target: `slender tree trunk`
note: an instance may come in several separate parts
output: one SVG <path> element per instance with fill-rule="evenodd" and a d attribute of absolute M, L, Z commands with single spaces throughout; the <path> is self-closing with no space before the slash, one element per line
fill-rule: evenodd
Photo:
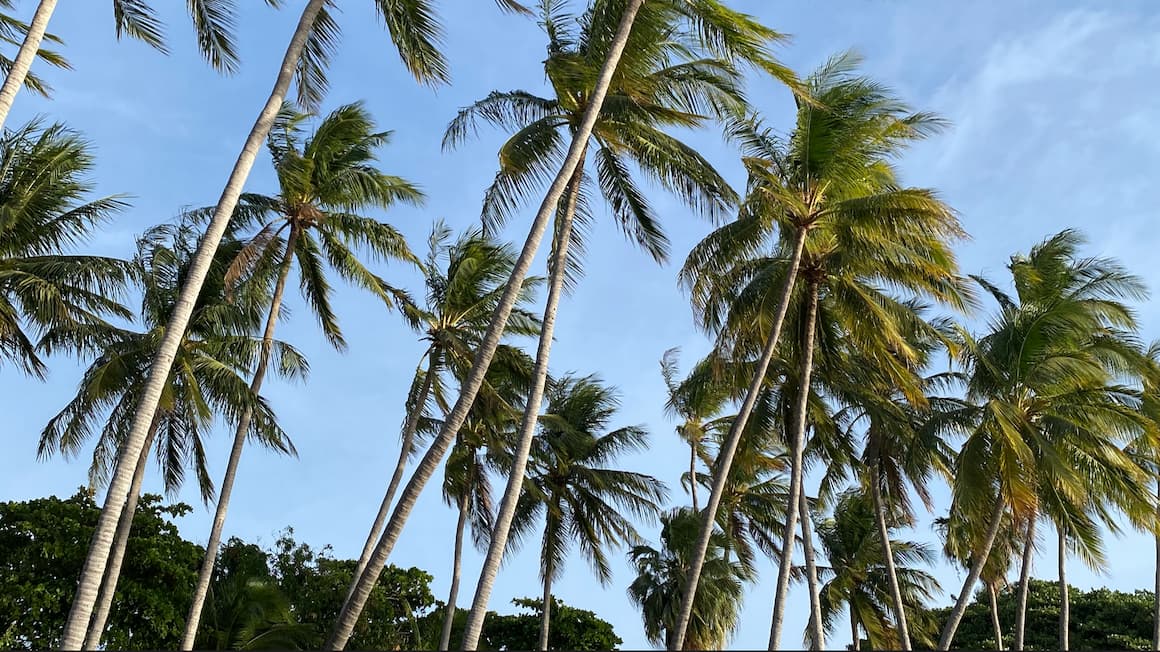
<path fill-rule="evenodd" d="M 413 447 L 414 437 L 433 384 L 434 376 L 433 370 L 435 366 L 434 362 L 438 355 L 437 347 L 433 345 L 428 351 L 428 363 L 423 382 L 413 410 L 407 416 L 401 439 L 401 450 L 386 492 L 358 560 L 345 600 L 349 600 L 360 577 L 365 569 L 389 514 L 391 505 L 404 473 L 407 459 Z"/>
<path fill-rule="evenodd" d="M 630 0 L 613 40 L 580 125 L 576 130 L 564 162 L 548 191 L 534 219 L 527 238 L 473 361 L 471 370 L 461 386 L 460 395 L 444 422 L 443 427 L 416 468 L 404 490 L 355 590 L 344 605 L 326 645 L 327 649 L 340 650 L 345 646 L 369 595 L 398 538 L 413 507 L 426 484 L 437 470 L 444 455 L 454 441 L 481 386 L 544 233 L 573 174 L 581 163 L 584 149 L 590 137 L 624 49 L 634 18 L 645 0 Z M 477 642 L 479 634 L 478 630 L 473 637 Z"/>
<path fill-rule="evenodd" d="M 987 533 L 981 548 L 975 551 L 968 575 L 944 626 L 937 648 L 940 652 L 944 652 L 950 648 L 955 634 L 972 596 L 973 590 L 978 580 L 1000 530 L 1002 526 L 1005 504 L 1003 498 L 998 496 L 991 515 Z"/>
<path fill-rule="evenodd" d="M 1059 632 L 1060 650 L 1066 652 L 1069 648 L 1069 615 L 1070 610 L 1069 591 L 1066 578 L 1066 531 L 1061 525 L 1058 534 L 1058 564 L 1060 599 L 1060 613 Z"/>
<path fill-rule="evenodd" d="M 1153 636 L 1153 651 L 1160 651 L 1160 533 L 1155 536 L 1155 550 L 1154 591 Z M 1157 503 L 1157 519 L 1160 520 L 1160 479 L 1158 479 L 1156 487 Z"/>
<path fill-rule="evenodd" d="M 802 358 L 800 362 L 799 375 L 800 385 L 794 415 L 795 422 L 793 428 L 791 444 L 790 494 L 779 565 L 772 616 L 771 631 L 767 649 L 774 650 L 779 647 L 793 557 L 797 510 L 792 508 L 802 493 L 804 440 L 810 382 L 812 371 L 812 362 L 818 294 L 817 282 L 811 281 L 808 292 L 808 308 L 803 336 Z"/>
<path fill-rule="evenodd" d="M 137 506 L 141 492 L 150 450 L 160 423 L 159 419 L 155 416 L 140 455 L 124 510 L 121 514 L 109 560 L 100 590 L 96 607 L 82 649 L 87 650 L 97 650 L 102 638 L 115 594 L 121 568 L 127 548 Z"/>
<path fill-rule="evenodd" d="M 1026 539 L 1023 550 L 1017 601 L 1014 640 L 1012 649 L 1018 652 L 1024 649 L 1026 614 L 1031 568 L 1033 562 L 1035 525 L 1038 516 L 1034 514 L 1029 519 L 1026 529 Z"/>
<path fill-rule="evenodd" d="M 549 574 L 545 577 L 544 584 L 542 616 L 537 650 L 544 652 L 548 651 L 549 634 L 552 602 L 551 583 L 551 564 L 549 561 L 548 568 Z"/>
<path fill-rule="evenodd" d="M 674 650 L 681 649 L 692 614 L 693 604 L 716 518 L 716 513 L 722 499 L 730 470 L 745 426 L 752 412 L 779 340 L 799 267 L 807 231 L 802 230 L 797 234 L 789 267 L 775 314 L 769 338 L 759 360 L 745 398 L 727 436 L 712 470 L 713 483 L 696 546 L 691 559 L 680 611 L 674 628 L 676 632 Z"/>
<path fill-rule="evenodd" d="M 227 182 L 206 232 L 198 247 L 154 359 L 131 427 L 118 453 L 118 459 L 78 584 L 77 590 L 61 641 L 62 650 L 76 650 L 82 645 L 109 555 L 120 513 L 130 489 L 132 475 L 178 348 L 183 340 L 195 303 L 248 176 L 287 94 L 305 43 L 326 0 L 308 0 L 285 54 L 273 88 L 248 137 Z"/>
<path fill-rule="evenodd" d="M 804 491 L 799 491 L 798 507 L 801 524 L 807 575 L 807 584 L 810 595 L 809 602 L 811 614 L 808 625 L 810 632 L 811 650 L 826 650 L 824 632 L 822 626 L 820 603 L 820 593 L 813 542 L 812 520 L 808 507 L 808 503 Z"/>
<path fill-rule="evenodd" d="M 217 506 L 193 599 L 187 618 L 180 649 L 184 651 L 192 650 L 197 634 L 204 605 L 212 578 L 219 546 L 240 459 L 249 431 L 253 412 L 246 408 L 240 417 L 219 495 Z M 288 277 L 292 266 L 296 244 L 301 234 L 300 227 L 295 224 L 291 226 L 265 325 L 259 358 L 249 389 L 256 397 L 261 389 L 268 366 L 274 335 Z"/>
<path fill-rule="evenodd" d="M 872 486 L 871 491 L 876 517 L 878 532 L 884 554 L 884 561 L 888 577 L 901 648 L 904 652 L 911 650 L 911 642 L 908 629 L 906 614 L 893 557 L 892 547 L 883 501 L 879 468 L 877 464 L 873 464 L 870 469 Z"/>
<path fill-rule="evenodd" d="M 848 609 L 850 621 L 852 637 L 852 642 L 851 649 L 856 652 L 860 650 L 860 629 L 856 613 L 851 605 Z"/>
<path fill-rule="evenodd" d="M 58 0 L 40 0 L 29 26 L 28 31 L 24 39 L 0 90 L 0 130 L 4 126 L 19 91 L 24 84 L 32 63 L 39 51 L 40 46 Z"/>
<path fill-rule="evenodd" d="M 548 375 L 550 353 L 559 301 L 563 288 L 573 219 L 582 179 L 582 168 L 576 169 L 559 217 L 554 250 L 549 267 L 549 289 L 543 317 L 533 376 L 533 383 L 528 395 L 522 420 L 520 435 L 503 497 L 501 501 L 467 621 L 462 649 L 474 650 L 478 644 L 492 587 L 502 561 L 525 476 L 526 466 L 538 421 L 542 398 Z M 550 608 L 549 604 L 545 609 L 545 615 Z"/>
<path fill-rule="evenodd" d="M 689 465 L 690 479 L 690 488 L 692 503 L 692 508 L 695 514 L 698 510 L 697 492 L 696 457 L 696 445 L 691 443 L 690 446 L 690 461 Z"/>
<path fill-rule="evenodd" d="M 471 494 L 466 490 L 459 500 L 459 511 L 454 548 L 452 579 L 439 646 L 440 652 L 446 652 L 449 648 L 452 627 L 456 610 L 457 597 L 460 581 L 463 544 L 468 514 L 468 502 Z"/>
<path fill-rule="evenodd" d="M 995 584 L 988 582 L 986 585 L 989 597 L 992 622 L 996 643 L 996 650 L 1001 652 L 1004 650 L 1002 629 L 999 614 L 997 589 Z"/>

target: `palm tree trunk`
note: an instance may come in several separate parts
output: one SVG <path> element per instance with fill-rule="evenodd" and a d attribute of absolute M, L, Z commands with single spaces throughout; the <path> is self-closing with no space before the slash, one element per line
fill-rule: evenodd
<path fill-rule="evenodd" d="M 39 51 L 40 46 L 58 0 L 40 0 L 22 44 L 0 89 L 0 130 L 4 126 L 19 91 L 24 84 L 32 63 Z"/>
<path fill-rule="evenodd" d="M 713 483 L 698 540 L 691 559 L 680 611 L 674 628 L 676 632 L 674 650 L 680 650 L 692 615 L 693 602 L 708 549 L 718 509 L 723 495 L 730 470 L 746 423 L 752 412 L 779 340 L 799 267 L 806 236 L 804 228 L 797 233 L 792 256 L 772 325 L 770 334 L 741 407 L 731 427 L 712 470 Z"/>
<path fill-rule="evenodd" d="M 118 454 L 118 459 L 78 584 L 77 590 L 61 641 L 61 648 L 67 650 L 80 649 L 108 560 L 120 513 L 130 489 L 131 479 L 153 416 L 170 373 L 177 350 L 183 340 L 194 306 L 221 240 L 232 216 L 247 178 L 287 94 L 305 43 L 326 0 L 308 0 L 285 54 L 273 88 L 248 137 L 227 182 L 206 232 L 197 249 L 153 362 L 131 427 Z"/>
<path fill-rule="evenodd" d="M 197 633 L 204 604 L 210 585 L 239 462 L 250 427 L 253 412 L 247 408 L 240 417 L 222 484 L 211 530 L 193 599 L 187 618 L 180 650 L 185 651 L 192 650 Z M 293 263 L 295 248 L 301 232 L 298 224 L 292 224 L 281 263 L 264 330 L 260 354 L 249 388 L 256 398 L 261 389 L 267 369 L 280 310 L 288 277 Z"/>
<path fill-rule="evenodd" d="M 1005 503 L 1001 496 L 996 499 L 987 532 L 981 548 L 975 551 L 968 575 L 944 626 L 937 648 L 941 652 L 948 650 L 972 596 L 973 589 L 977 582 L 1000 530 L 1002 526 Z"/>
<path fill-rule="evenodd" d="M 1069 648 L 1069 615 L 1070 610 L 1069 593 L 1066 577 L 1066 531 L 1061 525 L 1058 534 L 1058 564 L 1060 599 L 1060 615 L 1059 632 L 1060 650 L 1066 652 Z"/>
<path fill-rule="evenodd" d="M 578 200 L 583 169 L 576 168 L 564 205 L 561 209 L 555 241 L 555 248 L 549 267 L 549 290 L 544 311 L 532 382 L 523 414 L 520 435 L 503 497 L 497 513 L 487 552 L 466 624 L 463 645 L 463 650 L 474 650 L 478 644 L 492 587 L 503 557 L 524 480 L 527 462 L 534 437 L 549 369 L 549 359 L 559 301 L 566 273 L 567 256 L 576 204 Z M 551 608 L 547 604 L 544 614 Z M 546 628 L 540 634 L 546 635 Z"/>
<path fill-rule="evenodd" d="M 692 508 L 694 512 L 698 512 L 698 506 L 696 486 L 697 486 L 696 465 L 696 445 L 691 443 L 690 446 L 690 461 L 689 465 L 690 481 L 690 488 L 692 503 Z"/>
<path fill-rule="evenodd" d="M 432 387 L 434 378 L 433 370 L 438 353 L 437 348 L 434 344 L 428 351 L 428 363 L 423 382 L 416 400 L 414 408 L 408 416 L 404 426 L 400 453 L 386 492 L 358 560 L 345 600 L 349 599 L 358 581 L 366 567 L 382 529 L 389 514 L 389 510 L 404 473 L 407 459 L 413 447 L 414 436 Z"/>
<path fill-rule="evenodd" d="M 810 595 L 809 601 L 811 614 L 808 625 L 810 630 L 811 650 L 825 650 L 825 639 L 822 623 L 820 603 L 820 595 L 813 543 L 812 521 L 804 491 L 799 491 L 798 507 L 801 524 L 807 576 L 807 583 Z"/>
<path fill-rule="evenodd" d="M 793 557 L 797 510 L 792 507 L 802 493 L 804 440 L 812 362 L 818 294 L 818 287 L 816 281 L 811 281 L 808 292 L 809 302 L 803 338 L 802 358 L 800 362 L 798 399 L 795 408 L 791 445 L 790 494 L 779 564 L 779 569 L 773 608 L 770 638 L 768 645 L 769 650 L 778 649 L 784 616 L 790 573 Z"/>
<path fill-rule="evenodd" d="M 851 649 L 855 652 L 860 651 L 860 636 L 859 625 L 856 613 L 851 605 L 848 609 L 851 627 L 852 639 Z"/>
<path fill-rule="evenodd" d="M 1003 637 L 999 615 L 997 589 L 995 583 L 986 583 L 989 596 L 991 616 L 996 642 L 996 650 L 1001 652 L 1004 650 L 1003 641 Z"/>
<path fill-rule="evenodd" d="M 903 651 L 911 651 L 911 644 L 905 610 L 893 557 L 891 540 L 889 534 L 881 489 L 879 468 L 877 464 L 873 464 L 870 469 L 871 477 L 871 490 L 879 536 L 884 554 L 884 561 L 888 577 L 900 642 Z"/>
<path fill-rule="evenodd" d="M 1153 648 L 1154 651 L 1160 651 L 1160 533 L 1155 535 L 1155 552 L 1156 558 L 1155 562 L 1154 579 Z M 1158 479 L 1156 487 L 1157 503 L 1157 517 L 1160 521 L 1160 479 Z"/>
<path fill-rule="evenodd" d="M 355 590 L 343 606 L 332 633 L 326 644 L 327 649 L 340 650 L 345 646 L 375 583 L 424 487 L 437 470 L 443 457 L 454 441 L 478 393 L 529 270 L 543 235 L 573 174 L 579 166 L 628 38 L 635 17 L 645 0 L 630 0 L 615 35 L 579 127 L 574 132 L 573 139 L 561 168 L 549 189 L 534 219 L 527 238 L 473 361 L 471 370 L 461 386 L 460 395 L 444 422 L 443 427 L 416 468 L 404 490 Z"/>
<path fill-rule="evenodd" d="M 1022 651 L 1024 647 L 1026 614 L 1031 568 L 1033 560 L 1035 527 L 1037 515 L 1033 514 L 1029 519 L 1026 529 L 1026 539 L 1023 550 L 1017 601 L 1014 640 L 1012 649 L 1016 651 Z"/>
<path fill-rule="evenodd" d="M 537 650 L 544 652 L 548 651 L 549 633 L 552 603 L 551 582 L 551 564 L 549 560 L 548 569 L 548 573 L 545 578 L 544 583 L 543 602 L 541 623 Z"/>
<path fill-rule="evenodd" d="M 468 502 L 471 494 L 466 490 L 459 500 L 459 512 L 455 540 L 451 586 L 442 629 L 439 647 L 440 652 L 446 652 L 449 648 L 452 627 L 456 610 L 457 596 L 460 581 L 463 544 L 468 514 Z"/>
<path fill-rule="evenodd" d="M 119 578 L 120 571 L 127 548 L 129 538 L 147 467 L 147 459 L 161 421 L 155 416 L 138 461 L 129 495 L 119 521 L 110 558 L 100 590 L 95 610 L 82 649 L 87 650 L 97 650 L 104 633 Z"/>

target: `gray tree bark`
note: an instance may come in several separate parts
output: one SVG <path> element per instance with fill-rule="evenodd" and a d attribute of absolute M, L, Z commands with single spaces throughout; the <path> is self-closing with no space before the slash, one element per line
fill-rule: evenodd
<path fill-rule="evenodd" d="M 548 648 L 552 602 L 551 583 L 551 577 L 550 574 L 544 579 L 543 604 L 540 630 L 537 650 L 541 652 L 546 652 Z"/>
<path fill-rule="evenodd" d="M 1032 515 L 1026 529 L 1026 539 L 1023 550 L 1016 610 L 1016 618 L 1012 650 L 1019 651 L 1024 650 L 1026 614 L 1031 568 L 1033 562 L 1036 515 Z"/>
<path fill-rule="evenodd" d="M 987 583 L 986 586 L 989 597 L 992 622 L 995 635 L 996 645 L 996 649 L 1001 652 L 1004 650 L 1003 641 L 1003 637 L 999 615 L 997 588 L 993 583 Z"/>
<path fill-rule="evenodd" d="M 1058 564 L 1060 599 L 1061 603 L 1060 609 L 1059 632 L 1060 649 L 1065 652 L 1069 649 L 1070 609 L 1069 590 L 1066 577 L 1066 530 L 1060 525 L 1058 535 Z"/>
<path fill-rule="evenodd" d="M 24 84 L 30 70 L 31 65 L 38 52 L 58 0 L 40 0 L 29 26 L 28 31 L 20 47 L 9 71 L 0 89 L 0 129 L 3 128 L 19 91 Z"/>
<path fill-rule="evenodd" d="M 807 584 L 810 596 L 809 602 L 811 615 L 808 625 L 810 632 L 811 650 L 825 650 L 825 638 L 822 622 L 820 599 L 820 591 L 813 542 L 812 520 L 804 491 L 800 491 L 798 501 L 801 524 L 807 575 Z"/>
<path fill-rule="evenodd" d="M 470 492 L 465 492 L 460 498 L 458 507 L 459 511 L 454 548 L 452 579 L 439 646 L 440 652 L 446 652 L 449 648 L 452 627 L 456 610 L 457 597 L 461 575 L 462 554 L 464 538 L 468 513 L 468 503 L 470 496 Z"/>
<path fill-rule="evenodd" d="M 937 648 L 938 652 L 944 652 L 950 648 L 955 634 L 972 596 L 972 592 L 979 578 L 1002 525 L 1005 503 L 1000 495 L 996 500 L 991 516 L 983 547 L 975 552 L 968 575 L 944 626 Z"/>
<path fill-rule="evenodd" d="M 875 509 L 878 532 L 881 541 L 884 554 L 884 561 L 887 572 L 900 642 L 903 651 L 911 651 L 911 644 L 905 610 L 892 553 L 892 545 L 887 524 L 881 488 L 879 467 L 875 463 L 871 468 L 872 497 Z"/>

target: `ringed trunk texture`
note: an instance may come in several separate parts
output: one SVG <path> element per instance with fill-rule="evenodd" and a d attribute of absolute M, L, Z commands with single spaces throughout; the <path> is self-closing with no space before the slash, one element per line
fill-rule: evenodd
<path fill-rule="evenodd" d="M 75 650 L 81 647 L 92 613 L 100 584 L 106 568 L 120 513 L 129 492 L 133 473 L 177 351 L 185 335 L 193 308 L 248 176 L 287 94 L 305 43 L 326 0 L 308 0 L 285 54 L 273 88 L 252 129 L 235 164 L 210 222 L 191 263 L 186 281 L 175 305 L 160 345 L 152 363 L 143 393 L 129 431 L 118 454 L 118 459 L 78 584 L 77 590 L 60 645 L 63 650 Z"/>
<path fill-rule="evenodd" d="M 147 467 L 148 456 L 160 422 L 155 416 L 138 461 L 129 495 L 119 521 L 114 543 L 101 587 L 96 608 L 82 649 L 87 650 L 96 650 L 102 638 L 115 594 L 121 568 L 126 551 Z"/>
<path fill-rule="evenodd" d="M 1024 649 L 1026 614 L 1031 568 L 1033 562 L 1036 515 L 1032 515 L 1026 527 L 1026 539 L 1023 549 L 1016 610 L 1016 618 L 1014 635 L 1013 650 L 1020 651 Z"/>
<path fill-rule="evenodd" d="M 878 532 L 884 554 L 884 561 L 887 573 L 901 649 L 907 651 L 911 650 L 911 645 L 904 604 L 893 558 L 892 545 L 887 524 L 881 488 L 879 468 L 876 464 L 871 467 L 872 498 L 874 506 Z"/>
<path fill-rule="evenodd" d="M 544 581 L 543 603 L 541 623 L 537 650 L 544 652 L 548 650 L 549 633 L 552 603 L 551 582 L 550 574 Z"/>
<path fill-rule="evenodd" d="M 342 608 L 326 647 L 332 650 L 343 650 L 359 617 L 372 588 L 401 533 L 410 512 L 426 484 L 437 470 L 443 457 L 454 441 L 478 393 L 546 229 L 571 178 L 582 162 L 585 147 L 591 135 L 623 51 L 636 14 L 645 0 L 630 0 L 613 41 L 580 124 L 575 132 L 564 162 L 549 189 L 534 219 L 527 238 L 473 361 L 471 370 L 461 386 L 460 395 L 441 430 L 416 468 L 393 510 L 391 518 L 356 587 Z"/>
<path fill-rule="evenodd" d="M 563 209 L 560 213 L 555 241 L 555 247 L 549 268 L 549 290 L 544 311 L 533 376 L 533 383 L 527 399 L 522 420 L 520 435 L 505 491 L 497 513 L 486 556 L 482 568 L 465 628 L 462 650 L 474 650 L 477 646 L 484 622 L 491 591 L 503 557 L 525 478 L 526 467 L 534 437 L 549 369 L 549 359 L 559 301 L 562 293 L 573 219 L 582 179 L 582 168 L 578 167 L 573 175 Z M 546 623 L 551 604 L 545 604 L 542 636 L 546 636 Z"/>
<path fill-rule="evenodd" d="M 439 647 L 440 652 L 446 652 L 449 648 L 452 627 L 455 615 L 457 598 L 461 574 L 462 552 L 468 512 L 468 503 L 470 496 L 470 492 L 465 492 L 460 498 L 458 507 L 459 513 L 455 538 L 451 588 L 449 593 Z"/>
<path fill-rule="evenodd" d="M 820 594 L 813 542 L 812 520 L 804 491 L 800 491 L 798 503 L 800 516 L 807 575 L 807 583 L 810 595 L 809 601 L 810 609 L 810 617 L 808 625 L 810 632 L 810 645 L 812 650 L 826 650 L 824 632 L 822 626 L 820 602 Z"/>
<path fill-rule="evenodd" d="M 213 575 L 219 545 L 240 460 L 252 418 L 252 410 L 246 409 L 242 414 L 237 427 L 232 448 L 223 479 L 206 550 L 184 631 L 181 646 L 182 651 L 192 651 L 197 634 L 204 605 Z M 249 388 L 256 397 L 261 389 L 268 366 L 274 335 L 287 281 L 292 265 L 295 247 L 301 232 L 297 225 L 292 225 L 288 237 L 264 330 L 260 356 Z"/>
<path fill-rule="evenodd" d="M 437 353 L 434 346 L 429 350 L 427 368 L 415 408 L 407 417 L 401 439 L 401 450 L 386 492 L 358 560 L 345 600 L 349 600 L 359 579 L 365 569 L 389 514 L 394 497 L 401 482 L 409 455 L 413 446 L 414 436 L 432 387 L 434 377 L 433 368 Z"/>
<path fill-rule="evenodd" d="M 0 129 L 3 128 L 19 91 L 24 84 L 33 62 L 38 52 L 58 0 L 40 0 L 29 26 L 27 33 L 0 89 Z"/>
<path fill-rule="evenodd" d="M 788 271 L 774 318 L 769 339 L 756 368 L 745 398 L 720 451 L 712 472 L 713 482 L 696 547 L 693 551 L 680 610 L 674 629 L 672 650 L 680 650 L 691 619 L 694 600 L 719 507 L 734 458 L 745 426 L 752 412 L 779 340 L 799 267 L 806 236 L 804 228 L 798 233 Z"/>
<path fill-rule="evenodd" d="M 697 491 L 696 458 L 696 446 L 690 443 L 690 463 L 689 467 L 690 477 L 690 488 L 692 504 L 692 508 L 694 512 L 698 511 Z"/>
<path fill-rule="evenodd" d="M 775 650 L 779 647 L 793 557 L 797 510 L 792 507 L 802 493 L 804 440 L 811 373 L 818 291 L 817 282 L 811 282 L 809 289 L 809 303 L 803 339 L 803 353 L 799 372 L 800 386 L 794 414 L 795 421 L 791 444 L 791 469 L 789 507 L 783 537 L 768 649 Z"/>
<path fill-rule="evenodd" d="M 1059 631 L 1060 649 L 1065 652 L 1069 649 L 1070 610 L 1069 591 L 1066 578 L 1066 530 L 1061 527 L 1058 536 L 1058 564 L 1060 599 L 1060 627 Z"/>
<path fill-rule="evenodd" d="M 996 650 L 1001 652 L 1004 650 L 1003 641 L 1003 637 L 999 615 L 998 600 L 998 592 L 995 584 L 991 583 L 987 583 L 987 587 L 989 598 L 992 623 L 994 631 L 996 643 Z"/>
<path fill-rule="evenodd" d="M 968 575 L 944 626 L 937 648 L 939 652 L 944 652 L 950 648 L 955 634 L 970 601 L 974 587 L 978 581 L 984 566 L 1002 526 L 1005 503 L 1002 497 L 998 497 L 990 518 L 990 522 L 986 536 L 981 548 L 975 552 Z"/>

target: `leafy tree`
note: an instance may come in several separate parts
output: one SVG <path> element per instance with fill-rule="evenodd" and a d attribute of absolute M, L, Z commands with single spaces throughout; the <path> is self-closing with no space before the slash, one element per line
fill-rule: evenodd
<path fill-rule="evenodd" d="M 554 625 L 550 634 L 549 649 L 560 650 L 615 650 L 622 642 L 611 624 L 599 618 L 593 612 L 572 607 L 553 597 L 552 615 Z M 538 643 L 542 618 L 541 599 L 519 598 L 511 601 L 523 609 L 524 613 L 510 614 L 500 614 L 489 610 L 480 641 L 479 650 L 531 650 Z M 420 626 L 426 633 L 424 641 L 434 640 L 444 619 L 438 610 L 420 620 Z M 452 629 L 452 637 L 456 640 L 462 637 L 468 614 L 467 609 L 456 609 Z"/>

